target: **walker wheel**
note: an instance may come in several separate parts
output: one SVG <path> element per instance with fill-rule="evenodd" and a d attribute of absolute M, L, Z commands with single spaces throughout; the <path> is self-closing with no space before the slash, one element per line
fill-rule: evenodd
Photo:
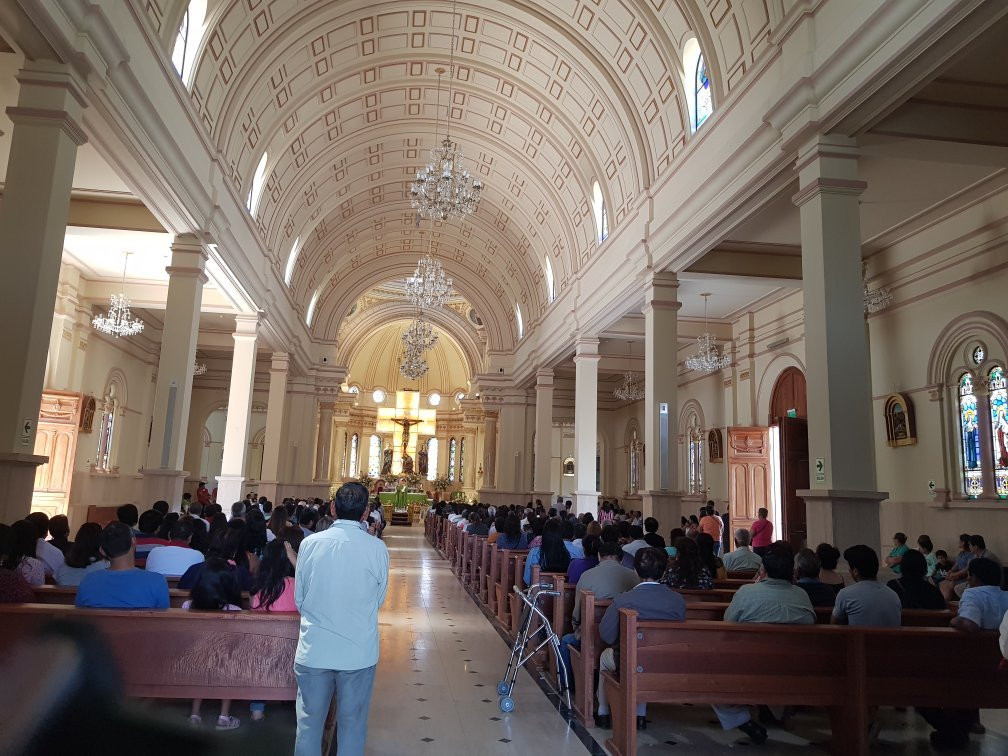
<path fill-rule="evenodd" d="M 500 699 L 499 705 L 502 712 L 507 713 L 512 712 L 515 707 L 515 703 L 513 699 L 509 696 L 505 696 Z"/>
<path fill-rule="evenodd" d="M 510 691 L 510 687 L 507 681 L 502 680 L 498 683 L 497 687 L 497 691 L 500 696 L 507 696 Z"/>

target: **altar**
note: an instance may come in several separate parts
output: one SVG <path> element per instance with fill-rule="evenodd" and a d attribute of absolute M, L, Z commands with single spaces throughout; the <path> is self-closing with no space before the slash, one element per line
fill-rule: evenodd
<path fill-rule="evenodd" d="M 429 506 L 429 501 L 425 493 L 412 493 L 403 491 L 381 492 L 379 498 L 385 514 L 386 521 L 391 522 L 392 514 L 395 510 L 408 511 L 411 521 L 416 521 Z"/>

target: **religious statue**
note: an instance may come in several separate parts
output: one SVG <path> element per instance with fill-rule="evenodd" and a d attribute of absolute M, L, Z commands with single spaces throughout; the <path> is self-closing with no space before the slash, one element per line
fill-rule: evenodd
<path fill-rule="evenodd" d="M 387 476 L 391 474 L 393 452 L 391 448 L 385 448 L 383 451 L 383 457 L 381 471 L 381 476 Z"/>
<path fill-rule="evenodd" d="M 412 474 L 414 471 L 414 462 L 412 457 L 404 451 L 402 459 L 402 469 L 404 473 L 408 474 Z"/>
<path fill-rule="evenodd" d="M 425 444 L 418 452 L 418 471 L 421 476 L 426 477 L 428 474 L 429 465 L 428 458 L 428 452 Z"/>
<path fill-rule="evenodd" d="M 404 463 L 405 466 L 405 460 L 408 455 L 407 452 L 409 446 L 410 434 L 410 428 L 417 422 L 407 417 L 400 419 L 391 418 L 393 422 L 403 427 L 402 446 L 402 451 Z"/>

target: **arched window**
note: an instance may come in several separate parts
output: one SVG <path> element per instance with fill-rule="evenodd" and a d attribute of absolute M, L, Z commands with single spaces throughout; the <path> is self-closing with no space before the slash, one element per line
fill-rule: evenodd
<path fill-rule="evenodd" d="M 555 298 L 555 283 L 553 269 L 548 255 L 546 255 L 544 259 L 544 265 L 547 290 L 547 303 L 552 303 Z"/>
<path fill-rule="evenodd" d="M 438 450 L 438 442 L 437 438 L 430 438 L 427 443 L 428 459 L 428 470 L 427 479 L 432 482 L 437 476 Z"/>
<path fill-rule="evenodd" d="M 285 268 L 284 277 L 285 284 L 289 286 L 291 283 L 297 259 L 300 249 L 300 238 L 298 235 L 295 239 L 291 247 Z"/>
<path fill-rule="evenodd" d="M 517 338 L 520 340 L 523 336 L 523 330 L 524 330 L 522 313 L 520 307 L 516 302 L 515 309 L 516 318 Z"/>
<path fill-rule="evenodd" d="M 997 495 L 1002 498 L 1008 498 L 1008 391 L 1003 367 L 996 366 L 989 373 L 988 387 L 992 428 L 993 463 Z"/>
<path fill-rule="evenodd" d="M 696 408 L 690 408 L 685 418 L 684 423 L 681 427 L 683 444 L 686 456 L 685 466 L 687 493 L 693 495 L 701 495 L 705 494 L 704 483 L 704 436 L 702 428 L 702 422 Z"/>
<path fill-rule="evenodd" d="M 459 462 L 458 469 L 458 481 L 460 484 L 464 484 L 464 463 L 466 447 L 464 436 L 460 441 L 459 446 L 459 453 L 458 458 Z"/>
<path fill-rule="evenodd" d="M 457 447 L 456 440 L 453 436 L 449 441 L 448 470 L 448 477 L 449 481 L 454 482 L 456 479 L 456 457 Z"/>
<path fill-rule="evenodd" d="M 247 198 L 247 208 L 252 216 L 256 215 L 257 210 L 264 186 L 265 175 L 267 163 L 267 153 L 264 152 L 259 162 L 255 171 Z"/>
<path fill-rule="evenodd" d="M 695 69 L 694 84 L 694 105 L 695 121 L 694 130 L 699 129 L 700 125 L 710 116 L 713 110 L 713 106 L 710 88 L 710 83 L 704 58 L 702 54 L 698 57 Z"/>
<path fill-rule="evenodd" d="M 351 437 L 350 443 L 349 466 L 349 477 L 356 478 L 358 474 L 358 449 L 359 439 L 358 434 L 354 433 Z"/>
<path fill-rule="evenodd" d="M 597 239 L 600 244 L 606 240 L 609 234 L 609 230 L 607 212 L 601 188 L 598 182 L 594 181 L 592 189 L 594 215 L 596 222 Z"/>
<path fill-rule="evenodd" d="M 959 380 L 959 406 L 960 422 L 963 450 L 962 462 L 963 476 L 963 493 L 972 498 L 977 498 L 983 493 L 981 466 L 979 420 L 977 408 L 977 400 L 974 389 L 972 376 L 968 373 L 964 373 Z"/>
<path fill-rule="evenodd" d="M 172 62 L 183 82 L 186 86 L 190 84 L 195 63 L 195 58 L 205 30 L 206 0 L 192 0 L 183 15 L 172 53 Z"/>
<path fill-rule="evenodd" d="M 306 325 L 310 328 L 312 325 L 318 300 L 321 292 L 321 288 L 315 290 L 310 301 L 306 314 Z"/>
<path fill-rule="evenodd" d="M 380 474 L 382 447 L 382 440 L 380 436 L 376 434 L 372 434 L 370 438 L 368 458 L 368 475 L 372 477 L 376 477 Z"/>

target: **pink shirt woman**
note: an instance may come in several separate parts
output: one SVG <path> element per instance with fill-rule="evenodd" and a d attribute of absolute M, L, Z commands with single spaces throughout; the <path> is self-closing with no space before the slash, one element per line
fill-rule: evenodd
<path fill-rule="evenodd" d="M 751 535 L 751 545 L 754 550 L 757 548 L 766 548 L 771 544 L 773 533 L 773 525 L 767 518 L 768 513 L 766 509 L 762 508 L 758 510 L 758 518 L 753 524 L 750 529 Z"/>
<path fill-rule="evenodd" d="M 294 597 L 295 581 L 295 577 L 286 577 L 284 580 L 284 588 L 280 595 L 268 608 L 264 609 L 260 608 L 259 594 L 252 595 L 251 606 L 253 610 L 267 611 L 272 612 L 298 612 Z"/>

